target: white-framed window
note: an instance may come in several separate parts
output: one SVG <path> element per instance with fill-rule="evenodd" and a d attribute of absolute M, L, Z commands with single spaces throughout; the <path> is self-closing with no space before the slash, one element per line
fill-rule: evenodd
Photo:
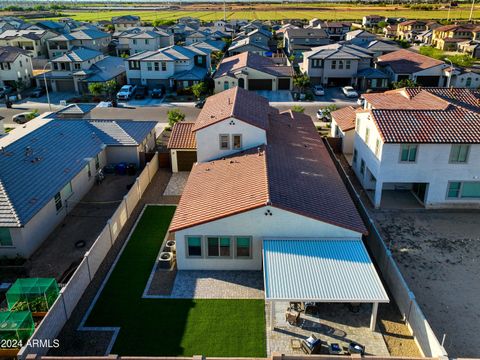
<path fill-rule="evenodd" d="M 333 60 L 331 62 L 331 69 L 336 69 L 336 62 L 337 61 Z"/>
<path fill-rule="evenodd" d="M 368 145 L 369 142 L 370 130 L 367 126 L 367 128 L 365 128 L 365 143 Z"/>
<path fill-rule="evenodd" d="M 203 256 L 202 245 L 202 236 L 186 236 L 186 256 L 189 257 L 201 257 Z"/>
<path fill-rule="evenodd" d="M 235 239 L 235 257 L 238 258 L 251 258 L 252 256 L 252 237 L 250 236 L 236 236 Z"/>
<path fill-rule="evenodd" d="M 159 68 L 159 64 L 160 63 L 156 62 L 154 64 L 154 69 L 155 71 L 159 71 L 160 67 Z"/>
<path fill-rule="evenodd" d="M 162 71 L 166 71 L 167 70 L 166 67 L 166 62 L 161 62 L 161 67 Z"/>
<path fill-rule="evenodd" d="M 466 144 L 452 144 L 451 147 L 450 155 L 449 160 L 450 163 L 465 163 L 468 161 L 468 157 L 470 148 L 470 145 Z"/>
<path fill-rule="evenodd" d="M 241 149 L 242 147 L 242 135 L 240 134 L 236 134 L 232 135 L 232 148 L 235 149 Z"/>
<path fill-rule="evenodd" d="M 229 136 L 228 134 L 220 134 L 219 137 L 219 142 L 220 150 L 228 150 L 230 149 Z"/>
<path fill-rule="evenodd" d="M 375 148 L 375 154 L 378 158 L 379 155 L 380 149 L 380 140 L 378 139 L 376 139 Z"/>
<path fill-rule="evenodd" d="M 231 247 L 232 241 L 231 237 L 227 236 L 206 236 L 207 253 L 207 257 L 231 257 Z"/>
<path fill-rule="evenodd" d="M 147 71 L 152 71 L 152 63 L 151 62 L 147 62 Z"/>
<path fill-rule="evenodd" d="M 416 144 L 402 144 L 401 147 L 400 161 L 403 162 L 415 162 L 416 160 L 418 149 L 418 145 Z"/>

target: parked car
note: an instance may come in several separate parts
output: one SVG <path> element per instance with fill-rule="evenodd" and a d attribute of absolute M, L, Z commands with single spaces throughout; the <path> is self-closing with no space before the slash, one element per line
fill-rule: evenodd
<path fill-rule="evenodd" d="M 136 89 L 134 97 L 136 99 L 145 99 L 148 95 L 148 90 L 146 86 L 139 85 Z"/>
<path fill-rule="evenodd" d="M 12 117 L 12 121 L 15 123 L 20 124 L 24 124 L 26 123 L 35 117 L 39 116 L 39 114 L 35 112 L 23 112 L 25 113 L 20 113 L 13 116 Z"/>
<path fill-rule="evenodd" d="M 157 87 L 152 90 L 151 95 L 152 98 L 156 98 L 161 99 L 165 95 L 165 91 L 163 87 Z"/>
<path fill-rule="evenodd" d="M 342 87 L 342 91 L 345 96 L 349 98 L 354 98 L 359 96 L 358 94 L 352 86 L 344 86 L 346 87 Z"/>
<path fill-rule="evenodd" d="M 314 86 L 313 87 L 313 91 L 315 95 L 320 96 L 321 96 L 325 95 L 325 91 L 322 85 L 316 85 Z"/>
<path fill-rule="evenodd" d="M 326 122 L 330 122 L 331 120 L 330 110 L 328 109 L 319 109 L 316 114 L 317 119 Z"/>
<path fill-rule="evenodd" d="M 46 92 L 45 88 L 41 87 L 37 87 L 31 92 L 30 97 L 37 98 L 38 98 L 44 95 Z"/>
<path fill-rule="evenodd" d="M 133 96 L 134 95 L 136 90 L 136 86 L 130 85 L 125 85 L 124 84 L 117 94 L 117 99 L 120 100 L 130 100 Z"/>
<path fill-rule="evenodd" d="M 0 97 L 2 97 L 2 98 L 9 94 L 11 94 L 13 92 L 13 88 L 9 86 L 3 86 L 5 87 L 0 87 Z"/>
<path fill-rule="evenodd" d="M 207 99 L 203 99 L 199 100 L 197 103 L 196 101 L 195 107 L 201 109 L 204 107 L 206 100 Z"/>

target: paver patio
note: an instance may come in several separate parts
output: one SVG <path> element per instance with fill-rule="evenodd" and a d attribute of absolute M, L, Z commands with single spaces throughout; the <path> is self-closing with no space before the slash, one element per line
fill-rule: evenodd
<path fill-rule="evenodd" d="M 173 173 L 167 186 L 163 194 L 166 196 L 180 196 L 182 193 L 188 178 L 190 172 L 184 171 L 181 172 Z"/>

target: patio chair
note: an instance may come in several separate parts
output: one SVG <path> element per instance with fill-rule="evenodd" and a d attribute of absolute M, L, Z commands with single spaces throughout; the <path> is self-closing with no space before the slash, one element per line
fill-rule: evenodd
<path fill-rule="evenodd" d="M 301 347 L 305 354 L 319 354 L 321 349 L 322 343 L 323 342 L 319 339 L 313 334 L 308 338 L 303 340 L 302 339 L 302 343 Z"/>
<path fill-rule="evenodd" d="M 288 308 L 285 313 L 285 317 L 288 324 L 296 326 L 299 324 L 300 320 L 300 312 L 295 310 L 291 308 Z"/>

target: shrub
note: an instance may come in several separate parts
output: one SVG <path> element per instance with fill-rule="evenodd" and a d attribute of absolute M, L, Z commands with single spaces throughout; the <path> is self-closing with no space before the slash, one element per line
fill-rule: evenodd
<path fill-rule="evenodd" d="M 168 122 L 169 126 L 173 128 L 174 124 L 185 119 L 185 114 L 179 110 L 177 109 L 171 109 L 173 110 L 169 110 L 167 114 Z"/>
<path fill-rule="evenodd" d="M 291 110 L 294 112 L 303 113 L 305 109 L 305 108 L 299 105 L 296 105 L 292 106 Z"/>

